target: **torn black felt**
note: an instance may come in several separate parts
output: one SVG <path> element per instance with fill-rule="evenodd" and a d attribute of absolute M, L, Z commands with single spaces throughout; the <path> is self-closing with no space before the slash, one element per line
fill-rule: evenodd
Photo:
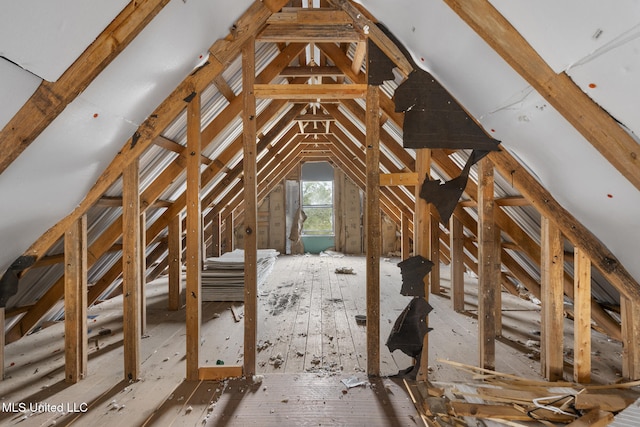
<path fill-rule="evenodd" d="M 368 41 L 368 66 L 367 70 L 368 82 L 369 85 L 382 85 L 385 80 L 394 80 L 395 76 L 393 73 L 393 69 L 395 65 L 381 49 L 369 38 Z"/>
<path fill-rule="evenodd" d="M 25 269 L 31 267 L 36 261 L 36 256 L 21 256 L 14 261 L 0 279 L 0 307 L 5 307 L 9 299 L 17 293 L 19 281 L 18 273 L 19 273 Z"/>
<path fill-rule="evenodd" d="M 400 350 L 407 355 L 415 358 L 419 356 L 422 350 L 424 337 L 431 329 L 427 327 L 426 317 L 433 309 L 424 298 L 416 297 L 411 300 L 397 319 L 391 331 L 386 344 L 390 351 Z"/>
<path fill-rule="evenodd" d="M 420 255 L 416 255 L 406 259 L 397 264 L 401 271 L 402 281 L 401 294 L 407 296 L 414 296 L 425 297 L 424 277 L 431 271 L 434 263 Z"/>
<path fill-rule="evenodd" d="M 443 183 L 439 180 L 430 180 L 427 173 L 419 194 L 427 203 L 432 203 L 435 207 L 439 214 L 441 223 L 447 224 L 460 198 L 466 187 L 471 166 L 487 155 L 490 151 L 478 150 L 473 150 L 459 176 Z"/>
<path fill-rule="evenodd" d="M 396 90 L 394 95 L 396 112 L 405 112 L 403 127 L 403 147 L 410 148 L 476 149 L 491 151 L 497 150 L 499 142 L 488 136 L 484 131 L 466 112 L 448 92 L 436 80 L 432 75 L 425 71 L 419 69 L 413 71 L 408 77 Z"/>

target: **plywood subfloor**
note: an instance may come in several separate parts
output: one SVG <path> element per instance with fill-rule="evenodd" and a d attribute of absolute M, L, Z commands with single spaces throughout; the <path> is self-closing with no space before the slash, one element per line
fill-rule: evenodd
<path fill-rule="evenodd" d="M 53 411 L 18 413 L 0 412 L 0 425 L 41 426 L 56 425 L 189 426 L 296 425 L 414 425 L 416 412 L 402 387 L 387 378 L 348 390 L 340 380 L 354 377 L 366 380 L 366 328 L 355 323 L 355 314 L 365 314 L 365 258 L 348 256 L 340 258 L 314 256 L 281 256 L 259 296 L 258 345 L 258 372 L 263 378 L 259 385 L 249 380 L 185 382 L 185 311 L 167 312 L 166 278 L 147 284 L 148 326 L 141 344 L 142 380 L 135 382 L 123 381 L 121 298 L 115 298 L 91 308 L 89 322 L 90 349 L 88 378 L 74 385 L 64 383 L 63 323 L 55 324 L 8 346 L 6 350 L 6 379 L 0 383 L 0 404 L 43 402 L 53 407 L 62 403 L 64 412 Z M 448 296 L 448 272 L 443 268 L 442 278 L 443 294 L 429 296 L 434 309 L 430 316 L 430 380 L 443 383 L 470 382 L 472 376 L 437 360 L 446 359 L 473 365 L 477 363 L 477 323 L 474 313 L 477 298 L 474 278 L 468 277 L 466 293 L 467 313 L 453 313 Z M 497 370 L 540 380 L 535 343 L 539 326 L 539 306 L 503 293 L 504 338 L 497 342 Z M 243 321 L 236 322 L 230 309 L 231 303 L 206 303 L 203 307 L 201 358 L 202 364 L 243 364 Z M 399 295 L 401 281 L 396 259 L 381 259 L 381 343 L 385 342 L 393 323 L 410 299 Z M 606 383 L 616 381 L 620 367 L 620 345 L 594 331 L 593 344 L 594 382 Z M 381 373 L 389 375 L 409 366 L 412 360 L 396 351 L 392 355 L 384 345 L 381 350 Z M 567 320 L 567 363 L 570 359 L 571 322 Z M 355 274 L 336 274 L 335 269 L 352 268 Z M 234 304 L 236 314 L 242 314 L 242 304 Z M 570 367 L 568 363 L 564 376 L 570 378 Z"/>

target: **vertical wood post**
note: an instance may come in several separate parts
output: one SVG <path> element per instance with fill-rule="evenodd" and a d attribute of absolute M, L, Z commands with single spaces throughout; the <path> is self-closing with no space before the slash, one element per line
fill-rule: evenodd
<path fill-rule="evenodd" d="M 457 312 L 461 312 L 465 310 L 464 299 L 464 238 L 462 221 L 454 214 L 450 218 L 450 260 L 451 290 L 452 308 Z"/>
<path fill-rule="evenodd" d="M 589 383 L 591 379 L 591 303 L 592 299 L 591 294 L 591 262 L 584 251 L 576 245 L 574 249 L 574 367 L 573 377 L 575 381 L 579 383 Z"/>
<path fill-rule="evenodd" d="M 410 243 L 411 238 L 409 230 L 409 219 L 407 215 L 403 211 L 401 214 L 401 257 L 403 261 L 410 257 L 411 248 Z"/>
<path fill-rule="evenodd" d="M 75 383 L 86 377 L 88 356 L 87 340 L 87 219 L 84 214 L 69 227 L 64 236 L 65 278 L 64 306 L 65 314 L 65 382 Z"/>
<path fill-rule="evenodd" d="M 200 94 L 194 94 L 187 107 L 187 177 L 186 200 L 187 207 L 186 216 L 186 350 L 186 377 L 188 381 L 199 380 L 200 354 L 201 300 L 202 230 L 200 193 L 201 187 L 200 165 L 201 147 L 201 117 Z"/>
<path fill-rule="evenodd" d="M 378 376 L 380 372 L 380 276 L 381 228 L 379 174 L 380 174 L 379 165 L 380 150 L 379 143 L 379 92 L 377 86 L 369 85 L 367 89 L 366 108 L 366 192 L 367 202 L 366 206 L 367 230 L 366 248 L 367 320 L 367 374 Z"/>
<path fill-rule="evenodd" d="M 221 254 L 228 252 L 234 251 L 234 226 L 235 228 L 234 219 L 234 215 L 232 210 L 229 215 L 224 218 L 224 224 L 223 245 L 221 245 Z"/>
<path fill-rule="evenodd" d="M 564 276 L 564 251 L 561 233 L 557 225 L 548 218 L 543 216 L 542 220 L 541 253 L 541 290 L 542 294 L 541 345 L 541 363 L 542 373 L 550 382 L 563 379 L 563 338 L 564 308 L 563 304 L 564 294 L 563 280 Z"/>
<path fill-rule="evenodd" d="M 212 233 L 211 234 L 211 244 L 208 251 L 208 256 L 213 257 L 219 257 L 221 254 L 221 244 L 222 240 L 221 231 L 222 226 L 220 213 L 216 213 L 213 217 L 211 224 Z"/>
<path fill-rule="evenodd" d="M 245 232 L 244 241 L 245 267 L 244 300 L 245 307 L 244 328 L 244 375 L 253 375 L 256 371 L 257 315 L 257 186 L 256 103 L 253 86 L 255 81 L 255 38 L 250 38 L 242 48 L 243 108 L 242 118 L 243 124 L 243 160 L 244 182 L 244 228 Z"/>
<path fill-rule="evenodd" d="M 440 285 L 440 238 L 439 217 L 436 213 L 435 207 L 431 206 L 432 215 L 431 213 L 429 228 L 429 236 L 430 244 L 429 242 L 430 255 L 429 259 L 433 262 L 433 266 L 429 274 L 430 292 L 433 294 L 440 294 L 441 290 Z"/>
<path fill-rule="evenodd" d="M 636 380 L 640 379 L 640 308 L 637 303 L 621 295 L 621 306 L 622 328 L 623 345 L 622 362 L 623 377 L 630 380 Z"/>
<path fill-rule="evenodd" d="M 139 264 L 140 258 L 140 218 L 139 185 L 139 161 L 135 159 L 123 172 L 123 300 L 124 372 L 126 380 L 138 380 L 140 375 L 140 356 L 141 322 L 140 310 L 141 304 L 140 292 L 141 288 L 140 268 Z"/>
<path fill-rule="evenodd" d="M 430 214 L 430 208 L 427 202 L 419 196 L 421 185 L 415 185 L 415 199 L 416 203 L 414 215 L 414 254 L 429 259 L 430 253 L 430 242 L 429 235 L 431 215 Z M 428 149 L 417 149 L 415 167 L 420 183 L 429 174 L 431 159 L 431 151 Z M 418 381 L 426 381 L 428 374 L 428 365 L 429 345 L 428 334 L 425 334 L 417 378 Z M 429 301 L 429 275 L 424 277 L 425 300 Z M 428 315 L 425 321 L 428 327 Z"/>
<path fill-rule="evenodd" d="M 487 157 L 478 162 L 478 262 L 479 276 L 478 289 L 479 363 L 482 368 L 495 370 L 495 352 L 496 322 L 498 306 L 501 276 L 500 265 L 500 234 L 495 221 L 494 180 L 494 171 L 493 164 Z"/>
<path fill-rule="evenodd" d="M 141 328 L 141 335 L 146 334 L 147 322 L 146 288 L 146 216 L 146 212 L 143 210 L 140 215 L 140 240 L 139 238 L 140 249 L 139 253 L 140 257 L 139 263 L 140 271 L 140 306 Z"/>
<path fill-rule="evenodd" d="M 174 311 L 178 310 L 180 306 L 180 295 L 182 288 L 182 283 L 181 279 L 182 273 L 182 223 L 180 215 L 175 215 L 169 223 L 168 228 L 168 309 Z"/>

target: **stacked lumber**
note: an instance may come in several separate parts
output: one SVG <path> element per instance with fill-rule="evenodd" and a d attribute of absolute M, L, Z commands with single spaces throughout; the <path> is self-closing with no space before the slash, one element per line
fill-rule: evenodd
<path fill-rule="evenodd" d="M 219 257 L 210 257 L 205 260 L 201 277 L 202 286 L 201 293 L 203 301 L 244 301 L 244 250 L 238 249 L 233 251 L 226 253 Z M 263 284 L 272 270 L 279 252 L 273 249 L 259 249 L 257 255 L 257 276 L 258 288 Z"/>
<path fill-rule="evenodd" d="M 584 386 L 574 383 L 536 381 L 449 361 L 438 360 L 473 374 L 475 383 L 457 383 L 439 388 L 428 382 L 405 381 L 405 385 L 426 426 L 476 426 L 479 419 L 486 425 L 504 425 L 517 426 L 540 425 L 566 425 L 570 427 L 597 427 L 609 425 L 614 419 L 614 414 L 624 410 L 640 398 L 640 391 L 634 389 L 640 385 L 639 381 L 601 386 Z"/>

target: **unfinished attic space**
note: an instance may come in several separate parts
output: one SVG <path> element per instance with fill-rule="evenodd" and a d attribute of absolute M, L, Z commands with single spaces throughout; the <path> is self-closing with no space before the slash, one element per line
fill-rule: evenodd
<path fill-rule="evenodd" d="M 342 425 L 347 426 L 640 426 L 640 145 L 640 5 L 637 1 L 351 0 L 35 0 L 3 3 L 0 7 L 0 318 L 0 425 L 248 426 Z"/>

